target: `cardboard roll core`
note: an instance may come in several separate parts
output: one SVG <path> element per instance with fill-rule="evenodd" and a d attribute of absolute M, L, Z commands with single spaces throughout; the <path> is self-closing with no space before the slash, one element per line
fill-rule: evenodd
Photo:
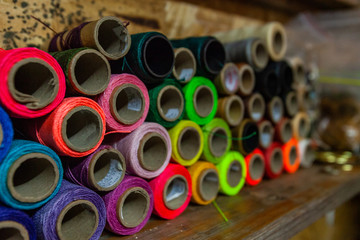
<path fill-rule="evenodd" d="M 103 126 L 101 117 L 99 113 L 95 110 L 89 107 L 85 106 L 80 106 L 74 108 L 66 114 L 64 118 L 61 126 L 62 130 L 62 137 L 66 145 L 73 150 L 79 152 L 84 152 L 89 150 L 95 147 L 99 142 L 102 136 Z"/>
<path fill-rule="evenodd" d="M 290 92 L 286 95 L 285 104 L 286 110 L 289 116 L 293 116 L 298 112 L 299 108 L 298 104 L 298 100 L 295 92 Z"/>
<path fill-rule="evenodd" d="M 109 63 L 107 59 L 99 52 L 93 49 L 86 49 L 77 53 L 73 58 L 70 64 L 70 77 L 72 84 L 74 84 L 76 89 L 78 89 L 80 93 L 87 95 L 93 96 L 102 93 L 106 89 L 108 85 L 110 80 L 110 76 L 111 72 Z"/>
<path fill-rule="evenodd" d="M 284 114 L 283 103 L 280 97 L 276 96 L 270 102 L 268 106 L 268 114 L 270 117 L 272 122 L 277 123 L 280 121 Z"/>
<path fill-rule="evenodd" d="M 43 60 L 36 58 L 26 58 L 16 63 L 11 69 L 8 78 L 8 83 L 9 91 L 11 95 L 17 102 L 21 103 L 30 109 L 34 110 L 41 109 L 53 102 L 57 95 L 59 90 L 59 79 L 53 67 Z"/>
<path fill-rule="evenodd" d="M 297 151 L 295 146 L 292 146 L 290 152 L 289 161 L 290 159 L 290 164 L 293 165 L 295 164 L 296 160 L 298 157 Z"/>
<path fill-rule="evenodd" d="M 198 183 L 199 191 L 201 198 L 205 201 L 210 201 L 216 198 L 217 195 L 219 190 L 219 177 L 218 172 L 214 169 L 208 168 L 210 169 L 204 169 L 201 173 L 199 177 Z"/>
<path fill-rule="evenodd" d="M 171 210 L 175 210 L 181 207 L 185 202 L 187 198 L 189 190 L 188 183 L 185 177 L 177 174 L 168 179 L 165 185 L 163 192 L 163 199 L 166 207 Z"/>
<path fill-rule="evenodd" d="M 304 66 L 301 64 L 297 64 L 295 68 L 297 81 L 298 83 L 302 83 L 305 82 L 305 73 Z"/>
<path fill-rule="evenodd" d="M 292 126 L 290 120 L 286 119 L 288 120 L 285 120 L 280 129 L 280 136 L 283 143 L 285 143 L 287 142 L 292 138 L 293 134 Z"/>
<path fill-rule="evenodd" d="M 0 125 L 0 147 L 2 145 L 3 139 L 3 129 L 1 123 Z"/>
<path fill-rule="evenodd" d="M 219 83 L 220 81 L 220 85 L 223 90 L 227 95 L 231 95 L 235 93 L 238 89 L 239 88 L 240 74 L 238 67 L 233 63 L 226 63 L 222 69 L 220 73 L 216 78 L 220 78 L 214 80 L 215 84 Z"/>
<path fill-rule="evenodd" d="M 94 22 L 96 25 L 93 33 L 90 32 L 88 33 L 85 31 L 89 28 L 84 27 L 81 33 L 82 37 L 84 34 L 87 38 L 91 37 L 89 35 L 93 34 L 96 46 L 99 51 L 108 58 L 114 60 L 118 59 L 126 55 L 130 48 L 131 42 L 131 38 L 126 28 L 121 21 L 121 20 L 115 17 L 108 16 L 100 19 L 98 21 Z"/>
<path fill-rule="evenodd" d="M 250 97 L 248 104 L 248 113 L 252 120 L 257 121 L 261 120 L 263 118 L 265 111 L 265 102 L 263 98 L 260 94 L 256 93 Z"/>
<path fill-rule="evenodd" d="M 10 166 L 7 178 L 7 186 L 13 198 L 21 202 L 30 203 L 34 203 L 42 201 L 51 195 L 57 186 L 60 177 L 58 167 L 53 159 L 49 156 L 42 153 L 30 153 L 24 155 L 19 158 Z"/>
<path fill-rule="evenodd" d="M 112 93 L 110 99 L 110 110 L 113 117 L 119 122 L 129 125 L 136 123 L 139 119 L 143 116 L 145 107 L 145 99 L 143 94 L 139 87 L 133 84 L 127 83 L 122 85 L 115 88 Z"/>
<path fill-rule="evenodd" d="M 87 200 L 76 200 L 71 202 L 63 208 L 58 217 L 56 223 L 56 229 L 58 236 L 61 240 L 71 240 L 75 239 L 80 240 L 86 240 L 90 239 L 95 232 L 98 226 L 99 222 L 99 214 L 97 209 L 95 205 L 91 202 Z"/>
<path fill-rule="evenodd" d="M 173 74 L 178 81 L 179 79 L 179 82 L 184 84 L 190 81 L 195 74 L 196 72 L 196 62 L 195 58 L 193 54 L 189 49 L 185 48 L 178 48 L 174 50 L 175 57 L 173 71 L 172 69 Z"/>
<path fill-rule="evenodd" d="M 269 60 L 269 56 L 266 50 L 266 48 L 263 42 L 259 39 L 258 39 L 253 42 L 251 50 L 251 54 L 253 61 L 254 65 L 259 69 L 263 69 L 267 64 Z"/>
<path fill-rule="evenodd" d="M 227 146 L 228 148 L 229 141 L 228 139 L 232 137 L 230 135 L 229 137 L 224 128 L 220 127 L 215 127 L 217 128 L 212 129 L 211 133 L 207 136 L 209 136 L 208 143 L 209 149 L 212 155 L 216 157 L 220 157 L 224 155 L 226 152 Z"/>
<path fill-rule="evenodd" d="M 273 36 L 273 48 L 276 54 L 280 54 L 284 46 L 284 37 L 281 32 L 278 31 L 274 31 Z"/>
<path fill-rule="evenodd" d="M 283 154 L 280 148 L 275 148 L 271 154 L 270 159 L 270 166 L 271 170 L 274 174 L 278 174 L 282 171 L 283 167 Z"/>
<path fill-rule="evenodd" d="M 233 160 L 229 166 L 227 173 L 227 180 L 228 184 L 232 187 L 236 187 L 240 182 L 240 180 L 244 177 L 242 174 L 242 167 L 240 163 L 238 161 L 234 160 Z"/>
<path fill-rule="evenodd" d="M 207 71 L 212 74 L 218 74 L 221 70 L 223 68 L 223 64 L 225 61 L 225 51 L 223 46 L 217 39 L 213 38 L 206 43 L 202 51 L 203 58 L 204 60 L 204 64 Z"/>
<path fill-rule="evenodd" d="M 89 167 L 89 173 L 88 177 L 91 184 L 94 187 L 99 191 L 110 191 L 116 188 L 123 179 L 125 175 L 126 170 L 126 166 L 125 159 L 121 153 L 115 149 L 111 148 L 112 149 L 104 149 L 96 153 L 91 160 Z"/>
<path fill-rule="evenodd" d="M 259 129 L 259 145 L 263 148 L 265 148 L 269 147 L 273 140 L 274 133 L 274 129 L 269 121 L 265 120 L 266 121 L 261 122 L 258 127 Z"/>
<path fill-rule="evenodd" d="M 29 235 L 27 230 L 24 226 L 17 222 L 11 221 L 4 221 L 0 222 L 0 236 L 2 240 L 29 240 Z"/>
<path fill-rule="evenodd" d="M 209 87 L 204 85 L 202 85 L 196 88 L 193 98 L 193 102 L 194 108 L 196 112 L 199 116 L 204 118 L 208 116 L 212 111 L 214 106 L 214 97 L 213 93 Z"/>
<path fill-rule="evenodd" d="M 183 111 L 184 107 L 184 99 L 183 95 L 179 89 L 174 86 L 170 85 L 168 85 L 161 89 L 161 90 L 158 95 L 157 100 L 157 108 L 160 115 L 163 119 L 169 122 L 172 122 L 178 120 L 181 115 Z"/>
<path fill-rule="evenodd" d="M 151 132 L 144 135 L 140 142 L 138 153 L 138 158 L 141 166 L 145 169 L 151 171 L 155 171 L 161 168 L 166 160 L 168 152 L 168 148 L 166 140 L 163 136 L 156 132 Z"/>
<path fill-rule="evenodd" d="M 250 66 L 246 64 L 242 64 L 240 68 L 239 69 L 239 90 L 241 95 L 244 96 L 250 95 L 253 91 L 255 86 L 255 75 L 253 70 Z"/>
<path fill-rule="evenodd" d="M 307 166 L 312 166 L 310 165 L 314 162 L 315 158 L 315 151 L 310 144 L 307 144 L 304 151 L 303 156 L 303 157 L 302 161 L 305 162 Z"/>
<path fill-rule="evenodd" d="M 231 126 L 235 126 L 239 125 L 244 116 L 244 105 L 242 100 L 239 96 L 235 95 L 233 95 L 228 98 L 225 104 L 225 112 L 226 120 Z"/>
<path fill-rule="evenodd" d="M 264 160 L 261 155 L 257 154 L 254 154 L 251 158 L 249 164 L 249 173 L 251 177 L 251 179 L 256 180 L 260 179 L 264 175 L 265 169 L 265 165 Z"/>
<path fill-rule="evenodd" d="M 161 35 L 155 35 L 147 39 L 143 47 L 143 56 L 144 66 L 148 73 L 153 76 L 159 78 L 164 78 L 168 76 L 172 72 L 175 60 L 174 55 L 174 51 L 170 42 L 165 36 Z"/>
<path fill-rule="evenodd" d="M 181 156 L 184 160 L 190 160 L 194 158 L 198 153 L 200 149 L 200 145 L 201 141 L 199 132 L 195 128 L 191 127 L 187 127 L 183 129 L 179 135 L 177 144 L 178 150 Z"/>
<path fill-rule="evenodd" d="M 140 187 L 134 187 L 126 190 L 119 198 L 117 204 L 117 217 L 120 222 L 124 226 L 128 228 L 132 228 L 136 227 L 142 223 L 146 217 L 148 213 L 150 206 L 150 197 L 146 190 Z"/>

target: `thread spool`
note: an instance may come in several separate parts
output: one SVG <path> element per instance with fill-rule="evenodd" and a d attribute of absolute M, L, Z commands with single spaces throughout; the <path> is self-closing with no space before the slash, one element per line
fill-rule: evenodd
<path fill-rule="evenodd" d="M 306 138 L 308 135 L 311 127 L 310 124 L 310 120 L 309 116 L 306 113 L 302 112 L 298 112 L 292 120 L 292 125 L 294 136 L 297 140 L 300 140 Z"/>
<path fill-rule="evenodd" d="M 251 37 L 257 37 L 264 41 L 266 48 L 270 58 L 275 61 L 281 60 L 284 56 L 286 52 L 287 46 L 287 38 L 285 29 L 281 23 L 277 22 L 270 22 L 260 26 L 251 26 L 226 32 L 214 34 L 222 43 L 226 43 L 248 38 Z"/>
<path fill-rule="evenodd" d="M 219 93 L 226 95 L 236 94 L 235 93 L 239 87 L 240 77 L 240 73 L 238 67 L 233 63 L 226 63 L 220 72 L 217 76 L 214 81 L 215 86 Z"/>
<path fill-rule="evenodd" d="M 75 239 L 87 239 L 92 240 L 99 239 L 102 232 L 105 226 L 106 216 L 106 211 L 104 203 L 100 196 L 91 190 L 81 186 L 76 185 L 64 180 L 58 194 L 34 214 L 33 219 L 36 226 L 38 237 L 40 239 L 48 240 L 53 239 L 62 239 L 66 240 Z"/>
<path fill-rule="evenodd" d="M 283 94 L 285 94 L 292 90 L 293 90 L 294 78 L 295 77 L 293 73 L 293 71 L 291 67 L 288 63 L 288 62 L 283 60 L 283 61 L 274 62 L 270 62 L 268 66 L 268 68 L 274 69 L 275 72 L 279 80 L 281 92 Z"/>
<path fill-rule="evenodd" d="M 223 119 L 219 118 L 214 118 L 212 121 L 202 127 L 202 130 L 204 134 L 204 146 L 202 155 L 202 159 L 206 160 L 215 164 L 217 164 L 222 158 L 230 149 L 232 141 L 231 132 L 229 127 Z"/>
<path fill-rule="evenodd" d="M 8 110 L 10 116 L 20 118 L 35 118 L 43 116 L 51 112 L 62 100 L 65 94 L 65 78 L 61 68 L 54 58 L 49 54 L 34 48 L 19 48 L 0 52 L 0 102 L 4 108 Z"/>
<path fill-rule="evenodd" d="M 296 84 L 305 84 L 306 79 L 305 74 L 305 68 L 304 63 L 302 59 L 298 57 L 294 57 L 287 60 L 289 65 L 291 66 L 293 72 L 294 78 Z"/>
<path fill-rule="evenodd" d="M 232 129 L 232 136 L 235 138 L 233 147 L 234 149 L 239 151 L 244 155 L 246 155 L 250 153 L 257 148 L 259 143 L 259 139 L 258 128 L 256 122 L 255 122 L 250 119 L 244 119 L 238 127 Z"/>
<path fill-rule="evenodd" d="M 242 155 L 238 152 L 234 151 L 229 151 L 224 157 L 222 161 L 215 166 L 218 170 L 220 178 L 220 192 L 226 195 L 233 196 L 237 194 L 241 190 L 244 185 L 247 174 L 246 165 L 245 161 Z"/>
<path fill-rule="evenodd" d="M 203 77 L 195 77 L 183 88 L 185 99 L 185 113 L 184 117 L 195 122 L 200 125 L 206 124 L 214 118 L 216 114 L 218 103 L 218 97 L 217 93 L 216 88 L 212 82 L 208 79 Z"/>
<path fill-rule="evenodd" d="M 217 196 L 220 187 L 219 182 L 219 176 L 218 171 L 215 165 L 208 162 L 200 161 L 188 168 L 192 181 L 192 194 L 191 201 L 197 204 L 202 205 L 207 205 L 214 201 Z"/>
<path fill-rule="evenodd" d="M 268 101 L 275 96 L 280 94 L 281 90 L 281 87 L 280 80 L 274 69 L 269 66 L 260 72 L 256 72 L 256 84 L 255 89 L 261 93 L 264 98 Z"/>
<path fill-rule="evenodd" d="M 151 187 L 154 194 L 154 205 L 153 214 L 154 214 L 164 219 L 173 219 L 177 217 L 185 210 L 189 203 L 192 195 L 192 180 L 190 175 L 187 169 L 181 165 L 175 164 L 170 163 L 164 171 L 156 178 L 150 181 L 149 183 Z"/>
<path fill-rule="evenodd" d="M 61 156 L 82 157 L 90 154 L 96 150 L 100 145 L 104 137 L 105 131 L 105 116 L 103 111 L 99 105 L 93 100 L 83 97 L 70 97 L 63 100 L 63 102 L 49 115 L 44 118 L 37 121 L 33 122 L 33 126 L 27 129 L 31 136 L 42 144 L 50 147 Z"/>
<path fill-rule="evenodd" d="M 273 179 L 271 178 L 276 178 L 280 176 L 283 170 L 284 166 L 283 153 L 281 148 L 281 144 L 277 142 L 274 142 L 267 148 L 263 150 L 263 152 L 265 163 L 265 172 L 267 177 Z"/>
<path fill-rule="evenodd" d="M 6 112 L 0 107 L 0 164 L 5 156 L 6 156 L 10 148 L 13 138 L 14 133 L 12 124 L 11 120 Z"/>
<path fill-rule="evenodd" d="M 264 148 L 268 148 L 271 144 L 273 140 L 275 131 L 270 121 L 266 120 L 260 121 L 262 122 L 257 123 L 259 134 L 259 147 Z"/>
<path fill-rule="evenodd" d="M 148 92 L 145 86 L 136 76 L 129 74 L 112 74 L 110 80 L 109 86 L 97 99 L 98 103 L 104 111 L 106 118 L 106 127 L 108 131 L 126 132 L 130 132 L 137 128 L 144 122 L 149 110 L 149 97 Z"/>
<path fill-rule="evenodd" d="M 286 143 L 282 146 L 283 155 L 284 159 L 284 170 L 289 173 L 293 173 L 296 172 L 299 167 L 300 163 L 299 151 L 298 146 L 298 141 L 294 138 L 292 138 Z"/>
<path fill-rule="evenodd" d="M 54 197 L 59 190 L 62 181 L 63 169 L 59 157 L 49 148 L 34 142 L 23 140 L 14 140 L 9 151 L 8 155 L 4 158 L 3 162 L 0 166 L 0 189 L 2 193 L 0 196 L 0 200 L 5 204 L 14 208 L 28 210 L 38 208 Z"/>
<path fill-rule="evenodd" d="M 309 87 L 310 86 L 302 85 L 298 85 L 296 90 L 296 94 L 298 101 L 299 109 L 303 111 L 307 111 L 314 105 L 313 100 L 311 96 L 311 91 Z"/>
<path fill-rule="evenodd" d="M 289 141 L 293 136 L 293 130 L 291 121 L 287 118 L 282 118 L 275 126 L 275 139 L 281 142 L 281 143 L 285 143 Z"/>
<path fill-rule="evenodd" d="M 99 191 L 104 192 L 110 191 L 117 187 L 125 176 L 126 169 L 126 165 L 125 160 L 122 154 L 118 151 L 110 146 L 105 145 L 100 147 L 93 153 L 86 158 L 76 159 L 66 159 L 65 168 L 65 174 L 66 178 L 74 183 L 91 189 L 95 191 Z"/>
<path fill-rule="evenodd" d="M 200 157 L 203 151 L 204 143 L 204 138 L 203 133 L 200 127 L 194 122 L 187 120 L 182 120 L 174 127 L 168 131 L 170 136 L 171 141 L 172 151 L 171 156 L 173 161 L 185 166 L 189 166 L 195 163 Z"/>
<path fill-rule="evenodd" d="M 129 50 L 131 43 L 131 39 L 128 31 L 119 18 L 108 16 L 95 21 L 89 22 L 85 22 L 74 28 L 68 31 L 65 31 L 55 35 L 48 44 L 48 52 L 54 52 L 83 47 L 87 47 L 96 49 L 108 59 L 111 60 L 116 60 L 126 55 Z"/>
<path fill-rule="evenodd" d="M 123 181 L 114 191 L 110 192 L 103 197 L 106 206 L 107 216 L 107 229 L 116 234 L 121 235 L 131 235 L 137 233 L 143 228 L 150 218 L 154 203 L 154 197 L 149 184 L 144 180 L 140 178 L 126 175 Z"/>
<path fill-rule="evenodd" d="M 261 39 L 257 38 L 248 38 L 243 40 L 231 42 L 224 44 L 226 55 L 226 62 L 245 63 L 249 64 L 253 68 L 259 71 L 266 67 L 269 60 L 269 56 L 264 43 Z"/>
<path fill-rule="evenodd" d="M 221 98 L 219 98 L 218 103 L 218 107 L 217 111 L 216 116 L 222 118 L 232 127 L 234 127 L 240 124 L 240 123 L 243 119 L 244 115 L 244 104 L 242 100 L 239 96 L 235 95 L 232 95 L 227 97 Z"/>
<path fill-rule="evenodd" d="M 265 111 L 265 101 L 262 95 L 258 93 L 254 93 L 254 94 L 244 100 L 245 110 L 245 115 L 254 121 L 259 121 L 264 117 Z"/>
<path fill-rule="evenodd" d="M 167 130 L 157 123 L 144 123 L 134 131 L 113 144 L 113 146 L 123 154 L 125 158 L 128 172 L 146 179 L 150 179 L 159 175 L 166 167 L 170 160 L 172 150 L 171 145 L 171 141 Z"/>
<path fill-rule="evenodd" d="M 262 180 L 265 173 L 265 162 L 263 154 L 259 149 L 255 149 L 253 152 L 245 157 L 246 167 L 247 167 L 246 184 L 252 186 L 258 185 Z"/>
<path fill-rule="evenodd" d="M 242 97 L 248 96 L 252 93 L 255 87 L 255 74 L 253 70 L 249 65 L 242 63 L 237 65 L 239 69 L 239 88 L 238 92 Z"/>
<path fill-rule="evenodd" d="M 287 116 L 292 117 L 299 111 L 298 99 L 296 94 L 294 91 L 290 91 L 284 96 L 283 97 L 284 104 L 285 108 L 286 112 L 285 110 Z"/>
<path fill-rule="evenodd" d="M 269 119 L 270 119 L 272 123 L 276 124 L 283 118 L 284 114 L 284 106 L 282 101 L 280 97 L 276 96 L 272 98 L 270 102 L 267 103 L 267 109 L 266 114 L 268 118 Z"/>
<path fill-rule="evenodd" d="M 172 40 L 171 43 L 174 48 L 184 47 L 190 49 L 195 57 L 197 65 L 197 70 L 195 76 L 202 76 L 212 78 L 218 74 L 224 66 L 225 60 L 225 53 L 223 45 L 215 38 L 210 36 L 205 36 L 203 37 L 192 37 L 179 40 Z"/>
<path fill-rule="evenodd" d="M 174 68 L 173 66 L 172 74 L 179 83 L 184 84 L 188 83 L 194 76 L 196 72 L 196 60 L 193 54 L 190 50 L 186 48 L 181 47 L 179 48 L 174 49 Z"/>
<path fill-rule="evenodd" d="M 303 139 L 299 141 L 299 150 L 300 164 L 302 167 L 309 168 L 312 166 L 315 159 L 315 151 L 312 145 L 311 144 L 311 140 L 309 139 Z"/>
<path fill-rule="evenodd" d="M 170 128 L 174 126 L 183 118 L 184 112 L 184 99 L 183 92 L 179 84 L 172 80 L 168 79 L 162 84 L 150 90 L 149 93 L 150 102 L 149 111 L 146 120 L 152 122 L 156 122 L 167 128 Z"/>
<path fill-rule="evenodd" d="M 109 63 L 107 59 L 99 52 L 93 49 L 81 48 L 73 49 L 60 52 L 55 52 L 51 54 L 59 63 L 64 72 L 66 78 L 67 88 L 68 93 L 72 94 L 81 95 L 93 96 L 97 95 L 101 93 L 105 90 L 109 83 L 110 77 L 111 72 Z"/>
<path fill-rule="evenodd" d="M 3 239 L 26 240 L 36 240 L 36 233 L 35 229 L 34 224 L 29 216 L 21 211 L 10 208 L 5 207 L 0 205 L 0 235 Z"/>

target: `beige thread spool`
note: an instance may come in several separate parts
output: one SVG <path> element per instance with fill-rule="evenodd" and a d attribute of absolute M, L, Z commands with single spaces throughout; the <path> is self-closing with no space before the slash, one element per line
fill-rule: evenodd
<path fill-rule="evenodd" d="M 217 111 L 216 116 L 221 118 L 225 120 L 229 125 L 230 126 L 234 127 L 240 124 L 240 123 L 243 119 L 244 115 L 244 104 L 242 100 L 239 96 L 235 95 L 234 95 L 227 97 L 223 98 L 219 98 L 218 103 L 218 107 Z"/>

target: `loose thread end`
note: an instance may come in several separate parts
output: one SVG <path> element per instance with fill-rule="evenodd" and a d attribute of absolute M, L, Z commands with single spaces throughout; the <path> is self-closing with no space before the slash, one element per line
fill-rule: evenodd
<path fill-rule="evenodd" d="M 126 29 L 130 24 L 130 23 L 131 22 L 127 21 L 122 22 L 125 24 L 123 24 Z"/>
<path fill-rule="evenodd" d="M 215 200 L 212 202 L 215 208 L 219 213 L 221 215 L 225 222 L 226 222 L 230 221 L 228 219 L 225 215 L 223 211 L 222 211 L 218 205 Z"/>

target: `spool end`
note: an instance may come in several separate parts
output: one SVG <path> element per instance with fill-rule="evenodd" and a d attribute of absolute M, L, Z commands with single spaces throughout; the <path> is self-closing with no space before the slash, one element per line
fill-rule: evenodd
<path fill-rule="evenodd" d="M 215 199 L 218 193 L 220 185 L 219 184 L 219 177 L 218 172 L 214 169 L 208 168 L 203 171 L 199 177 L 199 184 L 198 182 L 200 197 L 205 201 L 211 201 Z"/>
<path fill-rule="evenodd" d="M 262 179 L 263 176 L 265 171 L 265 165 L 264 160 L 262 156 L 258 154 L 253 154 L 253 155 L 250 160 L 249 165 L 249 173 L 251 177 L 251 179 L 255 180 L 259 180 Z"/>
<path fill-rule="evenodd" d="M 208 143 L 209 149 L 212 155 L 216 157 L 220 157 L 224 155 L 225 154 L 229 144 L 229 140 L 228 139 L 232 136 L 228 136 L 228 135 L 225 129 L 221 127 L 217 127 L 213 129 L 209 135 Z"/>
<path fill-rule="evenodd" d="M 219 73 L 223 67 L 225 60 L 225 50 L 222 44 L 215 38 L 210 38 L 205 45 L 202 52 L 205 67 L 209 73 L 215 75 Z"/>
<path fill-rule="evenodd" d="M 195 128 L 191 127 L 185 127 L 180 133 L 178 138 L 177 145 L 179 153 L 184 160 L 190 160 L 192 159 L 199 153 L 201 141 L 199 132 Z"/>
<path fill-rule="evenodd" d="M 179 208 L 185 203 L 188 196 L 189 189 L 187 180 L 184 176 L 177 174 L 167 180 L 163 192 L 163 199 L 166 207 L 170 209 L 171 210 L 175 210 Z"/>
<path fill-rule="evenodd" d="M 1 221 L 0 224 L 0 236 L 5 240 L 29 240 L 29 234 L 26 228 L 21 224 L 17 222 L 13 221 Z"/>
<path fill-rule="evenodd" d="M 251 54 L 254 64 L 255 65 L 257 69 L 261 69 L 265 68 L 269 60 L 269 56 L 267 51 L 265 45 L 262 40 L 258 39 L 254 41 L 253 42 Z"/>
<path fill-rule="evenodd" d="M 157 98 L 157 108 L 160 115 L 163 119 L 169 122 L 173 122 L 179 119 L 182 114 L 184 107 L 184 99 L 183 95 L 179 89 L 174 86 L 170 85 L 168 85 L 163 88 L 160 91 Z"/>
<path fill-rule="evenodd" d="M 193 102 L 195 111 L 200 117 L 204 118 L 208 116 L 212 111 L 214 106 L 214 95 L 212 91 L 208 86 L 202 85 L 196 88 L 193 98 Z"/>
<path fill-rule="evenodd" d="M 195 58 L 193 54 L 189 49 L 185 48 L 178 48 L 174 50 L 174 55 L 175 59 L 174 62 L 174 66 L 172 72 L 175 77 L 178 81 L 179 83 L 184 84 L 188 83 L 196 73 L 196 62 Z"/>
<path fill-rule="evenodd" d="M 271 171 L 275 174 L 280 174 L 283 168 L 283 156 L 282 152 L 280 148 L 275 148 L 272 153 L 270 157 L 270 165 Z"/>
<path fill-rule="evenodd" d="M 265 103 L 264 99 L 260 94 L 256 93 L 249 98 L 248 105 L 247 104 L 248 109 L 248 113 L 252 120 L 256 121 L 260 121 L 263 117 L 265 112 Z"/>
<path fill-rule="evenodd" d="M 229 166 L 227 173 L 227 180 L 228 184 L 232 187 L 236 187 L 240 182 L 243 177 L 244 177 L 242 174 L 242 167 L 239 161 L 235 160 L 233 160 Z"/>
<path fill-rule="evenodd" d="M 246 64 L 242 64 L 239 69 L 239 92 L 241 96 L 246 96 L 250 95 L 253 91 L 255 87 L 255 75 L 253 70 L 250 66 Z"/>
<path fill-rule="evenodd" d="M 226 102 L 225 105 L 225 117 L 230 126 L 238 126 L 243 119 L 244 115 L 244 104 L 242 100 L 239 96 L 235 95 L 231 95 L 233 96 L 228 97 Z"/>

